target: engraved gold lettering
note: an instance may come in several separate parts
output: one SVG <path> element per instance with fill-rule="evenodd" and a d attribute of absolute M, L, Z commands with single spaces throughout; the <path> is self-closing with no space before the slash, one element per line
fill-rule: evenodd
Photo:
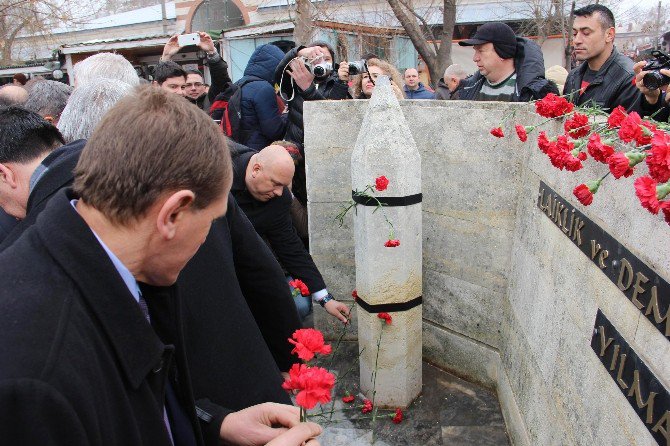
<path fill-rule="evenodd" d="M 569 238 L 570 236 L 571 238 L 574 225 L 575 212 L 574 208 L 571 212 L 570 228 L 568 234 Z"/>
<path fill-rule="evenodd" d="M 553 219 L 556 224 L 560 227 L 560 215 L 564 207 L 564 205 L 556 200 L 556 206 Z"/>
<path fill-rule="evenodd" d="M 620 349 L 620 345 L 616 344 L 614 347 L 614 350 L 612 359 L 609 370 L 611 371 L 615 370 L 618 357 Z"/>
<path fill-rule="evenodd" d="M 543 202 L 544 200 L 544 189 L 540 189 L 539 193 L 538 194 L 538 206 L 543 212 L 545 209 L 545 207 Z"/>
<path fill-rule="evenodd" d="M 551 218 L 552 214 L 553 204 L 552 197 L 549 193 L 549 195 L 547 195 L 547 201 L 545 205 L 545 212 L 547 216 Z"/>
<path fill-rule="evenodd" d="M 568 232 L 568 227 L 566 226 L 568 213 L 568 209 L 569 208 L 565 207 L 564 212 L 562 223 L 562 231 L 567 234 Z"/>
<path fill-rule="evenodd" d="M 665 410 L 665 413 L 654 426 L 652 429 L 652 432 L 659 432 L 663 435 L 666 440 L 666 444 L 670 444 L 670 427 L 669 429 L 670 421 L 670 411 Z"/>
<path fill-rule="evenodd" d="M 558 200 L 558 196 L 554 195 L 554 207 L 552 211 L 552 215 L 554 218 L 555 220 L 556 214 L 557 214 L 560 202 Z"/>
<path fill-rule="evenodd" d="M 645 312 L 645 316 L 648 316 L 653 313 L 654 320 L 656 324 L 661 324 L 664 320 L 666 323 L 665 336 L 670 336 L 670 307 L 664 316 L 661 315 L 661 311 L 659 306 L 657 286 L 653 286 L 651 289 L 651 298 Z"/>
<path fill-rule="evenodd" d="M 599 356 L 604 356 L 606 350 L 613 341 L 613 338 L 609 338 L 606 342 L 606 337 L 605 330 L 604 326 L 601 325 L 599 328 L 600 340 L 600 344 L 601 348 L 600 351 Z"/>
<path fill-rule="evenodd" d="M 609 251 L 607 250 L 602 250 L 599 257 L 599 265 L 601 269 L 605 269 L 606 267 L 604 261 L 609 255 Z"/>
<path fill-rule="evenodd" d="M 601 249 L 601 248 L 600 244 L 596 243 L 596 240 L 591 240 L 591 248 L 592 246 L 591 255 L 591 259 L 593 260 Z"/>
<path fill-rule="evenodd" d="M 641 272 L 637 272 L 636 277 L 635 283 L 633 287 L 633 294 L 631 300 L 634 305 L 639 309 L 643 309 L 644 305 L 638 301 L 638 296 L 646 291 L 641 285 L 642 284 L 648 282 L 648 278 Z"/>
<path fill-rule="evenodd" d="M 628 289 L 631 285 L 633 280 L 633 271 L 632 267 L 626 258 L 621 258 L 621 270 L 618 278 L 617 285 L 620 290 L 624 291 Z M 627 284 L 624 284 L 624 276 L 628 275 L 628 279 Z"/>
<path fill-rule="evenodd" d="M 616 380 L 620 387 L 624 390 L 628 388 L 628 385 L 623 381 L 622 377 L 623 369 L 624 369 L 627 356 L 626 354 L 622 354 L 621 357 L 619 364 Z"/>
<path fill-rule="evenodd" d="M 575 225 L 574 232 L 572 237 L 573 241 L 576 241 L 577 246 L 581 246 L 582 242 L 581 231 L 585 224 L 578 216 L 575 221 Z"/>
<path fill-rule="evenodd" d="M 653 417 L 654 399 L 657 394 L 656 392 L 650 392 L 647 401 L 643 402 L 641 393 L 639 371 L 634 369 L 634 378 L 630 390 L 627 395 L 628 397 L 635 396 L 637 407 L 640 409 L 647 407 L 646 423 L 649 424 L 653 422 Z"/>

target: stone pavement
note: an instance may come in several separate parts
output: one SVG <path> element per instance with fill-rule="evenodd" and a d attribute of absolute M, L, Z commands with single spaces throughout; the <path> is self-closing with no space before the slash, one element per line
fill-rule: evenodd
<path fill-rule="evenodd" d="M 374 425 L 375 446 L 409 446 L 432 445 L 467 446 L 489 446 L 510 445 L 496 394 L 479 386 L 469 383 L 424 362 L 423 367 L 423 393 L 405 410 L 405 419 L 398 425 L 392 423 L 390 417 L 378 418 Z M 312 421 L 319 422 L 325 429 L 319 440 L 323 446 L 360 446 L 372 444 L 371 420 L 361 413 L 362 396 L 359 392 L 359 373 L 356 342 L 342 342 L 330 367 L 339 377 L 335 387 L 336 411 L 332 423 L 321 421 L 320 417 L 313 417 Z M 356 401 L 349 405 L 342 404 L 341 399 L 346 390 L 356 397 Z M 359 406 L 355 409 L 342 412 L 337 409 Z M 331 358 L 326 357 L 321 365 L 328 366 Z M 309 413 L 316 413 L 320 410 L 318 406 Z M 380 411 L 385 415 L 391 411 Z"/>

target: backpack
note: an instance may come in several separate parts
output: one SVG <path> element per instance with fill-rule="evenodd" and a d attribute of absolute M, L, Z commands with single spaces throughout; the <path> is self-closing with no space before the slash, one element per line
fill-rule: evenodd
<path fill-rule="evenodd" d="M 241 122 L 241 105 L 242 87 L 250 82 L 263 80 L 258 78 L 252 78 L 248 77 L 240 82 L 232 84 L 223 91 L 217 95 L 209 110 L 210 117 L 215 120 L 220 122 L 220 126 L 225 135 L 239 142 L 244 141 L 244 135 L 242 135 Z"/>

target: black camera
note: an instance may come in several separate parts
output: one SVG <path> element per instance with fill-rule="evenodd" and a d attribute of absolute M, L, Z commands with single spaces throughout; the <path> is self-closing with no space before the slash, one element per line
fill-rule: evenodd
<path fill-rule="evenodd" d="M 666 85 L 670 84 L 670 77 L 660 73 L 660 69 L 670 69 L 670 55 L 667 54 L 660 51 L 652 51 L 653 59 L 649 60 L 642 70 L 645 71 L 650 71 L 643 76 L 643 83 L 644 87 L 650 90 L 654 90 Z"/>
<path fill-rule="evenodd" d="M 359 61 L 355 61 L 351 62 L 348 63 L 349 74 L 352 75 L 357 75 L 368 71 L 367 63 L 364 59 Z"/>

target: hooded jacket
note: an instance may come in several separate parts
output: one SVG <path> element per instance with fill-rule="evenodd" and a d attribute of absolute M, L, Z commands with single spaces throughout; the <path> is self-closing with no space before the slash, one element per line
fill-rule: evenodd
<path fill-rule="evenodd" d="M 524 37 L 517 37 L 517 53 L 514 59 L 514 65 L 516 73 L 516 88 L 511 102 L 525 102 L 545 97 L 549 93 L 559 94 L 557 87 L 553 82 L 547 80 L 544 75 L 545 71 L 543 55 L 540 47 L 534 42 Z M 485 80 L 481 73 L 477 72 L 459 83 L 458 99 L 465 100 L 476 100 Z"/>
<path fill-rule="evenodd" d="M 435 93 L 429 90 L 425 87 L 423 83 L 419 82 L 417 90 L 412 90 L 407 87 L 407 85 L 404 86 L 404 91 L 406 99 L 435 99 Z"/>
<path fill-rule="evenodd" d="M 634 74 L 633 68 L 634 62 L 629 58 L 623 55 L 613 48 L 612 53 L 599 70 L 590 84 L 580 94 L 582 79 L 588 67 L 588 63 L 584 63 L 570 72 L 566 80 L 563 94 L 570 95 L 569 100 L 576 105 L 580 105 L 591 102 L 609 112 L 620 105 L 630 111 L 640 111 L 640 99 L 642 95 L 632 81 Z"/>
<path fill-rule="evenodd" d="M 239 142 L 253 149 L 260 150 L 276 140 L 282 139 L 285 133 L 287 124 L 286 116 L 282 114 L 283 110 L 279 107 L 274 87 L 274 77 L 275 69 L 285 55 L 277 46 L 267 44 L 257 47 L 250 59 L 244 72 L 244 76 L 236 82 L 238 85 L 248 80 L 252 80 L 242 86 L 241 101 L 241 124 L 242 134 L 246 136 Z"/>

